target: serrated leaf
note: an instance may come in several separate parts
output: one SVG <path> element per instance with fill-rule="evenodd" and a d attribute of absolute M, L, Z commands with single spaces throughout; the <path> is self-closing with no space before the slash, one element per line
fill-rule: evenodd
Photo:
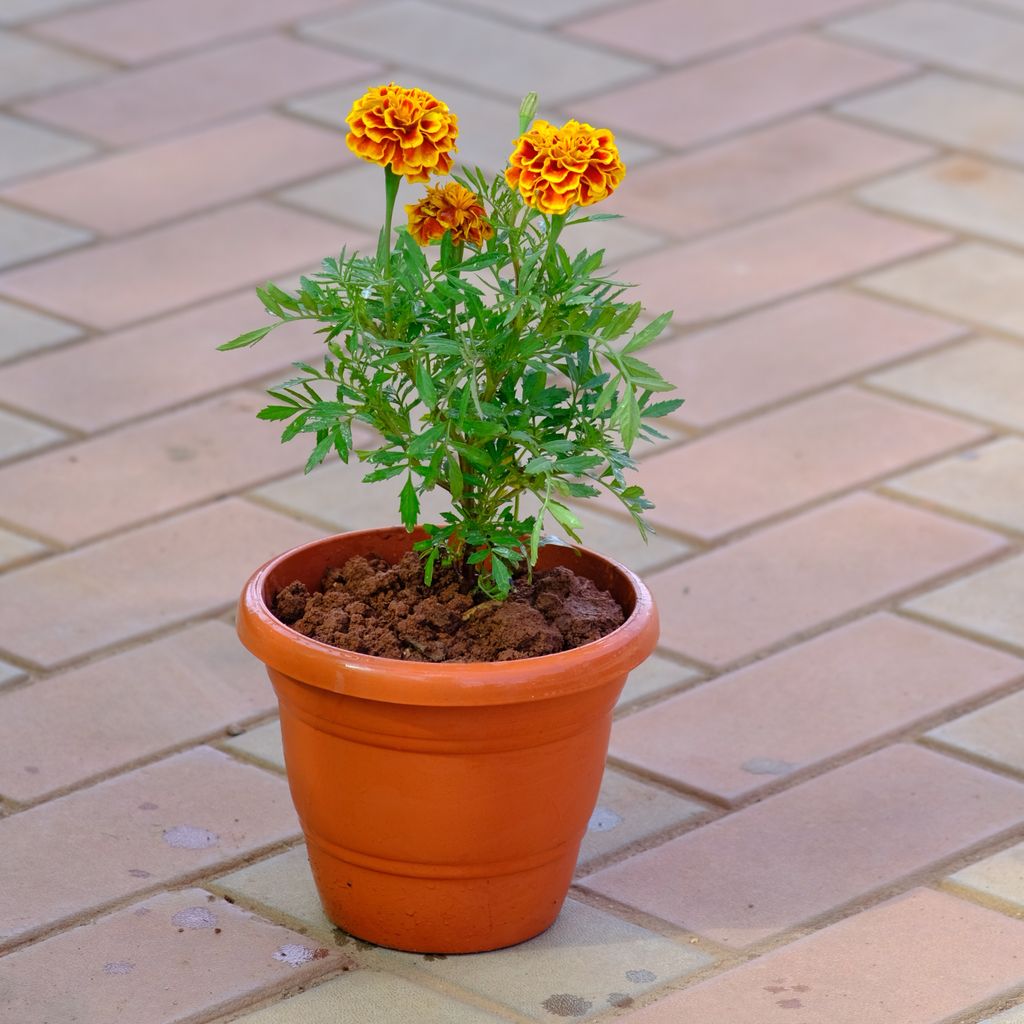
<path fill-rule="evenodd" d="M 403 487 L 400 496 L 400 510 L 401 520 L 408 532 L 412 532 L 417 524 L 420 505 L 417 493 L 410 476 Z"/>
<path fill-rule="evenodd" d="M 490 574 L 497 592 L 502 598 L 507 595 L 510 588 L 511 580 L 510 572 L 505 562 L 492 553 L 490 569 Z"/>
<path fill-rule="evenodd" d="M 218 351 L 227 351 L 254 345 L 264 338 L 277 324 L 271 324 L 242 334 L 230 341 L 216 347 Z"/>
<path fill-rule="evenodd" d="M 433 410 L 437 404 L 437 394 L 436 389 L 425 362 L 420 361 L 416 364 L 415 373 L 415 380 L 417 391 L 421 400 L 428 409 Z"/>
<path fill-rule="evenodd" d="M 295 415 L 299 412 L 299 407 L 295 406 L 266 406 L 257 412 L 257 418 L 264 420 L 281 420 L 288 419 Z"/>
<path fill-rule="evenodd" d="M 458 502 L 462 498 L 464 487 L 464 480 L 462 471 L 457 458 L 449 457 L 447 461 L 448 471 L 448 482 L 452 499 Z"/>
<path fill-rule="evenodd" d="M 674 314 L 670 311 L 660 315 L 634 335 L 621 350 L 624 355 L 637 351 L 654 341 L 662 333 Z"/>
<path fill-rule="evenodd" d="M 333 445 L 333 439 L 329 434 L 319 440 L 306 463 L 304 469 L 304 473 L 309 473 L 317 466 L 321 464 Z"/>
<path fill-rule="evenodd" d="M 648 405 L 642 411 L 643 418 L 658 418 L 669 414 L 675 411 L 684 404 L 684 399 L 671 399 Z"/>

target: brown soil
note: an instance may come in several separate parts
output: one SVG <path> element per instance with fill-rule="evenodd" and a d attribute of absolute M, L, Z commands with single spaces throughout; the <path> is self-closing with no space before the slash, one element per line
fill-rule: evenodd
<path fill-rule="evenodd" d="M 420 559 L 410 552 L 395 566 L 375 555 L 351 558 L 340 568 L 328 569 L 321 582 L 321 590 L 311 594 L 298 580 L 278 592 L 273 602 L 276 616 L 307 637 L 347 650 L 384 657 L 429 662 L 492 662 L 533 657 L 578 647 L 608 634 L 625 620 L 619 603 L 587 579 L 561 566 L 535 575 L 532 581 L 517 579 L 507 601 L 498 603 L 476 595 L 454 570 L 437 570 L 431 587 L 425 587 Z"/>

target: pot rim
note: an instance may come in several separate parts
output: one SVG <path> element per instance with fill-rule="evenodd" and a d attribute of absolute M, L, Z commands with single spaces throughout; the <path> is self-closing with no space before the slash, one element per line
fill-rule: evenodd
<path fill-rule="evenodd" d="M 571 694 L 599 686 L 611 675 L 625 675 L 652 653 L 658 638 L 658 614 L 648 588 L 634 572 L 613 559 L 572 544 L 565 547 L 605 566 L 622 578 L 634 595 L 634 608 L 621 625 L 596 641 L 565 651 L 506 662 L 414 662 L 352 652 L 303 636 L 275 616 L 263 596 L 269 576 L 291 557 L 345 539 L 369 538 L 405 528 L 382 527 L 334 534 L 285 551 L 264 563 L 247 581 L 238 604 L 237 631 L 244 646 L 271 669 L 314 686 L 349 696 L 392 703 L 444 706 L 520 703 Z"/>

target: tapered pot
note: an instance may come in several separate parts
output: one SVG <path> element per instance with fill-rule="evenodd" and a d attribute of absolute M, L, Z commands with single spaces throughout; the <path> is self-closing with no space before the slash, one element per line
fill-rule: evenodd
<path fill-rule="evenodd" d="M 328 918 L 348 933 L 379 945 L 416 952 L 461 953 L 495 949 L 527 940 L 551 926 L 562 906 L 601 782 L 614 707 L 629 672 L 651 653 L 658 637 L 657 614 L 649 593 L 637 576 L 619 564 L 580 548 L 542 547 L 539 570 L 565 564 L 611 593 L 627 612 L 625 624 L 601 639 L 574 650 L 511 662 L 428 664 L 350 653 L 304 637 L 278 620 L 270 610 L 274 593 L 296 579 L 315 591 L 326 568 L 343 564 L 350 556 L 374 553 L 396 562 L 417 539 L 399 527 L 340 534 L 292 550 L 265 564 L 249 579 L 239 604 L 238 631 L 243 644 L 265 663 L 279 701 L 285 758 L 292 796 L 306 837 L 313 874 Z"/>

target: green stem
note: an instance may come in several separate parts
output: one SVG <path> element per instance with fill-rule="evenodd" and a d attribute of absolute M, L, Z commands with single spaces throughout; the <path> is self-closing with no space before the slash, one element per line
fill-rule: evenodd
<path fill-rule="evenodd" d="M 393 172 L 390 167 L 384 167 L 386 204 L 384 228 L 381 235 L 378 252 L 378 258 L 383 262 L 384 276 L 389 279 L 391 275 L 391 258 L 392 226 L 394 209 L 401 180 L 401 176 Z"/>
<path fill-rule="evenodd" d="M 553 214 L 551 219 L 545 263 L 549 276 L 553 274 L 555 262 L 555 256 L 557 249 L 557 242 L 566 221 L 567 214 Z"/>

